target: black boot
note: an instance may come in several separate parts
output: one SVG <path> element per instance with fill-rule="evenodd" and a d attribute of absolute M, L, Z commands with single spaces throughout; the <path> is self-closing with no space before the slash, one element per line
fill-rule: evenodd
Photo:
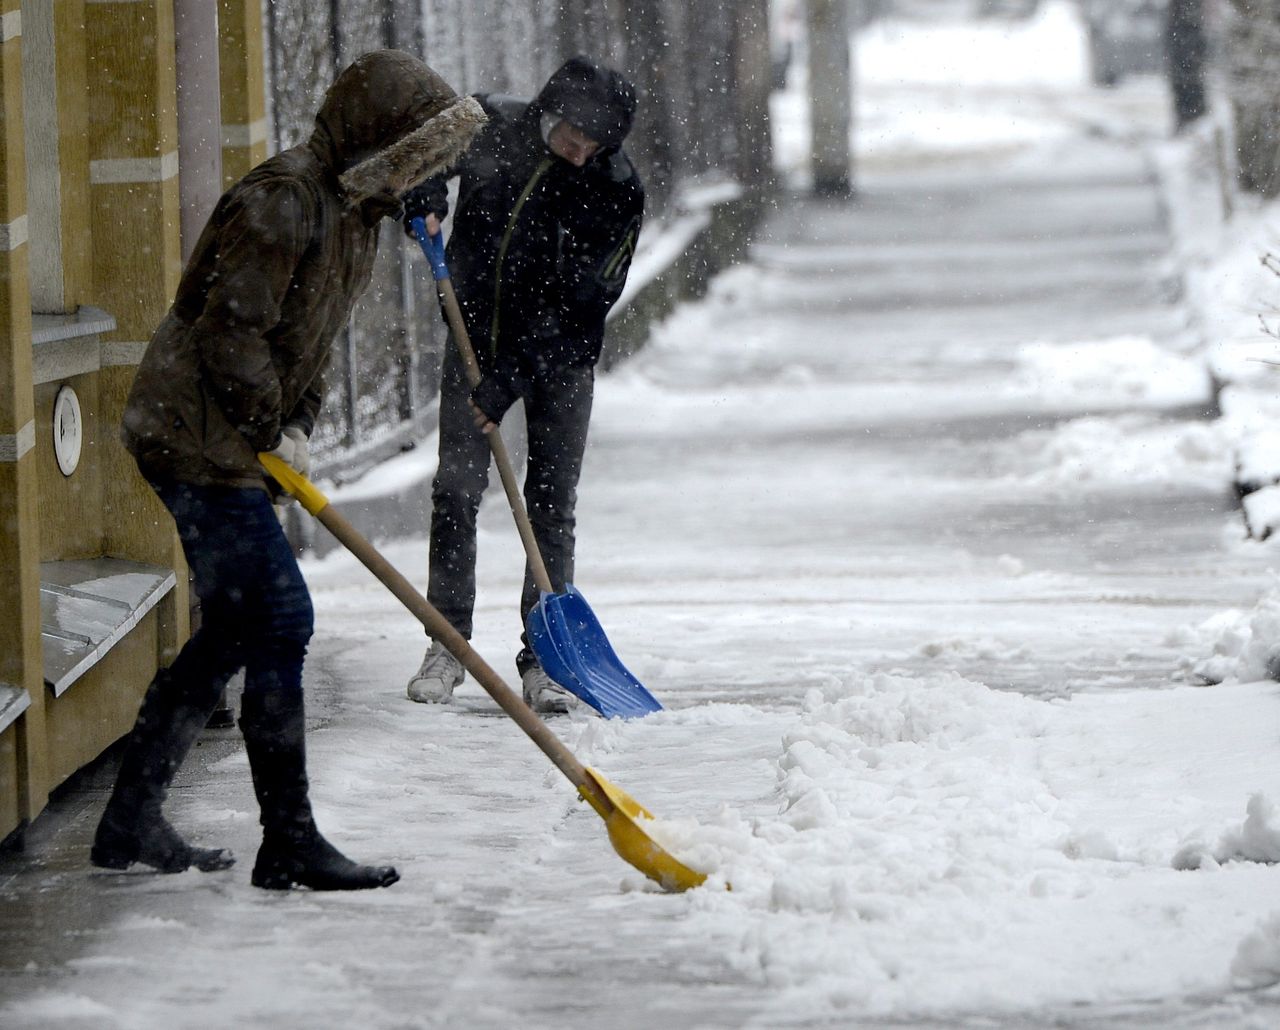
<path fill-rule="evenodd" d="M 392 886 L 400 877 L 392 866 L 364 866 L 347 859 L 321 835 L 312 817 L 305 763 L 304 718 L 301 694 L 285 691 L 245 693 L 241 721 L 255 789 L 260 805 L 264 835 L 250 881 L 259 888 L 282 890 L 298 884 L 316 890 L 355 890 Z"/>
<path fill-rule="evenodd" d="M 146 801 L 139 804 L 110 804 L 97 829 L 90 857 L 94 865 L 110 869 L 125 869 L 135 862 L 144 863 L 163 873 L 180 873 L 193 866 L 205 872 L 227 869 L 235 863 L 234 855 L 227 849 L 209 849 L 189 846 L 164 818 L 157 803 Z"/>
<path fill-rule="evenodd" d="M 228 850 L 193 848 L 169 825 L 160 812 L 165 792 L 208 717 L 209 712 L 221 692 L 221 685 L 206 699 L 202 683 L 193 692 L 176 683 L 167 670 L 159 672 L 148 689 L 123 754 L 115 787 L 97 829 L 90 857 L 95 866 L 121 870 L 138 861 L 165 873 L 178 873 L 194 866 L 206 872 L 229 868 L 236 861 Z"/>

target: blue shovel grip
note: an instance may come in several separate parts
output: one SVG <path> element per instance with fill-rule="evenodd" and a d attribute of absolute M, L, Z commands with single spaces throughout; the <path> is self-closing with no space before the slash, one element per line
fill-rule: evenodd
<path fill-rule="evenodd" d="M 424 218 L 419 216 L 410 219 L 410 225 L 431 267 L 433 277 L 437 282 L 451 278 L 445 258 L 445 253 L 442 232 L 432 236 L 428 234 Z"/>

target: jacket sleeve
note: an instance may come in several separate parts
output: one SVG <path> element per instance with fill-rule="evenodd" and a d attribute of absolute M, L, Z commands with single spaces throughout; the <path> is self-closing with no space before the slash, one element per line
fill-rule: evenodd
<path fill-rule="evenodd" d="M 404 225 L 407 232 L 412 233 L 409 224 L 412 218 L 433 214 L 442 221 L 447 216 L 449 209 L 447 183 L 452 172 L 446 172 L 428 178 L 405 194 L 403 198 L 404 216 Z"/>
<path fill-rule="evenodd" d="M 326 391 L 326 376 L 331 360 L 331 351 L 325 357 L 324 364 L 311 383 L 304 391 L 292 411 L 284 413 L 283 426 L 294 425 L 301 429 L 308 438 L 312 435 Z"/>
<path fill-rule="evenodd" d="M 494 423 L 499 423 L 506 412 L 521 395 L 526 384 L 525 378 L 521 373 L 517 357 L 509 352 L 500 351 L 493 362 L 493 366 L 483 373 L 480 381 L 470 394 L 472 400 Z"/>
<path fill-rule="evenodd" d="M 626 162 L 627 177 L 612 175 L 588 196 L 585 203 L 571 205 L 560 221 L 563 231 L 557 287 L 529 330 L 532 338 L 522 349 L 537 356 L 537 364 L 542 371 L 596 363 L 602 347 L 605 317 L 623 292 L 643 221 L 644 193 L 642 182 L 625 158 L 619 155 L 613 160 Z"/>
<path fill-rule="evenodd" d="M 276 326 L 295 271 L 313 234 L 316 213 L 314 202 L 295 186 L 277 183 L 257 185 L 229 199 L 219 232 L 217 261 L 211 274 L 202 313 L 193 326 L 193 338 L 211 395 L 229 422 L 257 450 L 269 449 L 277 443 L 284 417 L 281 386 L 267 335 Z"/>

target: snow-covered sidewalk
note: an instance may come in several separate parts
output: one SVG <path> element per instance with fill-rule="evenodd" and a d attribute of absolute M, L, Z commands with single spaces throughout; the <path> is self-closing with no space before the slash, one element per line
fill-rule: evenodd
<path fill-rule="evenodd" d="M 1017 29 L 972 25 L 968 50 L 948 36 L 950 78 L 919 58 L 941 53 L 942 43 L 899 25 L 869 39 L 902 48 L 903 61 L 870 68 L 863 101 L 892 122 L 895 103 L 908 103 L 915 128 L 885 145 L 857 206 L 797 203 L 781 211 L 746 264 L 667 322 L 649 348 L 600 384 L 580 502 L 578 580 L 623 658 L 669 710 L 634 723 L 607 723 L 577 713 L 552 725 L 572 749 L 660 816 L 653 832 L 712 875 L 707 887 L 683 895 L 663 895 L 625 866 L 609 847 L 600 821 L 473 683 L 447 707 L 407 702 L 403 687 L 423 650 L 422 630 L 349 555 L 305 562 L 320 625 L 309 666 L 312 772 L 320 826 L 356 858 L 394 861 L 403 881 L 389 890 L 347 896 L 256 891 L 248 885 L 257 812 L 240 750 L 188 773 L 172 805 L 173 820 L 196 837 L 233 846 L 242 864 L 225 874 L 106 875 L 89 870 L 82 847 L 98 809 L 69 821 L 61 848 L 8 867 L 0 880 L 0 1026 L 208 1027 L 1274 1026 L 1280 1012 L 1280 684 L 1195 685 L 1214 618 L 1250 606 L 1270 587 L 1268 551 L 1246 541 L 1226 492 L 1229 450 L 1199 414 L 1209 402 L 1204 363 L 1186 347 L 1188 314 L 1168 288 L 1170 255 L 1158 192 L 1138 139 L 1161 132 L 1161 97 L 1154 85 L 1095 95 L 1059 60 L 1079 43 L 1066 3 Z M 496 493 L 481 514 L 480 604 L 473 644 L 513 681 L 521 555 L 508 513 Z M 949 137 L 930 150 L 929 118 L 945 124 L 973 86 L 982 111 L 1023 109 L 1007 136 L 984 117 L 978 146 Z M 421 533 L 382 545 L 401 571 L 425 583 L 426 546 Z M 431 440 L 381 481 L 427 478 Z M 1024 79 L 989 82 L 1002 45 L 1017 47 Z M 929 70 L 929 82 L 877 80 L 875 67 Z M 370 483 L 334 492 L 338 505 L 359 505 Z"/>

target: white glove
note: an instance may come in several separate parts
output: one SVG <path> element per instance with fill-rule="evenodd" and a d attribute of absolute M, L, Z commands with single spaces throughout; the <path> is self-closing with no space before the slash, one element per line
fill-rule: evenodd
<path fill-rule="evenodd" d="M 287 434 L 282 434 L 277 446 L 267 453 L 275 457 L 293 468 L 295 449 L 295 441 L 293 437 Z"/>
<path fill-rule="evenodd" d="M 308 475 L 310 466 L 309 449 L 309 441 L 307 436 L 300 427 L 291 423 L 283 428 L 280 447 L 284 448 L 289 443 L 293 448 L 288 456 L 280 455 L 294 470 L 304 477 Z"/>
<path fill-rule="evenodd" d="M 282 461 L 291 468 L 294 467 L 296 443 L 294 438 L 286 432 L 282 434 L 278 445 L 267 453 Z M 294 503 L 295 499 L 282 485 L 278 490 L 272 490 L 273 503 L 279 508 Z"/>

